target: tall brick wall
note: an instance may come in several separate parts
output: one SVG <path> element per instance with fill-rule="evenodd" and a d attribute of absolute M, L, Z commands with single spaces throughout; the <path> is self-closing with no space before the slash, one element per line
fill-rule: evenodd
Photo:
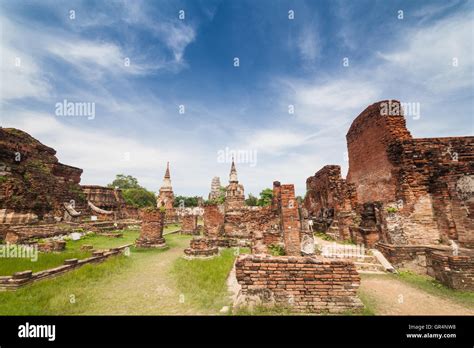
<path fill-rule="evenodd" d="M 280 305 L 298 312 L 335 313 L 345 312 L 349 310 L 360 310 L 363 306 L 357 295 L 357 290 L 360 284 L 360 278 L 353 263 L 345 260 L 332 260 L 310 257 L 279 257 L 248 255 L 240 255 L 236 262 L 236 274 L 237 280 L 241 287 L 237 302 L 242 305 L 263 304 Z"/>
<path fill-rule="evenodd" d="M 286 255 L 301 255 L 301 227 L 298 209 L 298 203 L 295 197 L 294 185 L 290 184 L 286 184 L 280 186 L 281 194 L 281 213 L 280 217 L 281 221 L 281 228 L 283 232 L 283 236 L 285 247 L 285 251 Z"/>
<path fill-rule="evenodd" d="M 456 240 L 463 246 L 474 246 L 474 215 L 473 211 L 474 199 L 474 137 L 462 137 L 413 139 L 407 129 L 402 113 L 387 115 L 382 111 L 388 100 L 372 104 L 355 119 L 347 135 L 349 158 L 349 167 L 347 182 L 355 186 L 357 195 L 357 212 L 363 219 L 367 204 L 373 204 L 377 211 L 375 224 L 378 230 L 380 240 L 386 243 L 414 245 L 448 243 L 450 239 Z M 398 101 L 392 101 L 392 105 L 398 105 Z"/>
<path fill-rule="evenodd" d="M 213 238 L 217 238 L 221 236 L 223 231 L 224 219 L 224 214 L 221 208 L 217 205 L 208 205 L 204 207 L 204 212 L 203 216 L 204 226 L 204 233 L 206 237 Z"/>
<path fill-rule="evenodd" d="M 397 164 L 391 161 L 386 150 L 392 142 L 412 138 L 406 127 L 405 119 L 401 113 L 381 116 L 384 112 L 383 106 L 390 101 L 381 101 L 368 107 L 354 120 L 346 136 L 349 160 L 349 169 L 346 182 L 356 184 L 357 196 L 360 202 L 376 201 L 387 202 L 395 201 L 399 171 Z M 397 101 L 391 101 L 394 105 L 400 103 Z"/>
<path fill-rule="evenodd" d="M 310 217 L 313 221 L 313 231 L 325 232 L 336 239 L 348 239 L 350 235 L 349 227 L 354 224 L 353 220 L 355 216 L 354 211 L 356 203 L 355 185 L 347 183 L 341 176 L 341 171 L 340 166 L 332 165 L 327 165 L 320 170 L 313 176 L 308 178 L 306 182 L 307 193 L 304 202 L 304 206 L 307 210 Z"/>

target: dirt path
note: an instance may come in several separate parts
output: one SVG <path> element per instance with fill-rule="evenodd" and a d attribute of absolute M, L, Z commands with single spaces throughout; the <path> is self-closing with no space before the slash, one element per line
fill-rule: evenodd
<path fill-rule="evenodd" d="M 362 276 L 360 291 L 363 297 L 367 298 L 376 309 L 375 315 L 474 315 L 474 309 L 465 307 L 451 300 L 430 294 L 422 290 L 386 275 L 375 276 L 374 274 L 369 276 Z"/>
<path fill-rule="evenodd" d="M 94 292 L 89 297 L 90 305 L 85 310 L 84 314 L 97 315 L 161 315 L 166 314 L 170 315 L 179 314 L 188 315 L 195 314 L 202 314 L 194 308 L 186 303 L 186 299 L 176 290 L 175 282 L 169 273 L 172 265 L 175 260 L 183 255 L 183 250 L 188 244 L 188 240 L 177 240 L 175 246 L 161 253 L 138 253 L 134 255 L 133 264 L 125 270 L 100 283 L 94 288 Z"/>

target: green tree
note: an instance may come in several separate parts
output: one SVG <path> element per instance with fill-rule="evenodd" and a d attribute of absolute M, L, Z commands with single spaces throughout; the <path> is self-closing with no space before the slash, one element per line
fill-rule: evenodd
<path fill-rule="evenodd" d="M 117 187 L 123 190 L 125 189 L 140 188 L 142 187 L 138 184 L 139 183 L 137 179 L 129 175 L 118 174 L 113 182 L 107 186 L 113 188 Z"/>
<path fill-rule="evenodd" d="M 137 188 L 131 188 L 122 190 L 122 194 L 126 203 L 131 206 L 139 208 L 148 207 L 156 207 L 157 201 L 156 203 L 156 198 L 154 193 L 149 191 L 142 187 Z"/>
<path fill-rule="evenodd" d="M 245 200 L 245 204 L 248 206 L 257 206 L 258 204 L 258 198 L 251 194 L 249 194 L 247 199 Z"/>
<path fill-rule="evenodd" d="M 198 205 L 199 197 L 197 196 L 187 197 L 189 196 L 176 196 L 174 200 L 174 207 L 180 207 L 182 202 L 184 203 L 184 207 L 197 207 Z"/>
<path fill-rule="evenodd" d="M 273 195 L 273 190 L 269 188 L 266 188 L 260 192 L 260 197 L 258 201 L 258 206 L 267 206 L 271 204 L 272 203 Z"/>

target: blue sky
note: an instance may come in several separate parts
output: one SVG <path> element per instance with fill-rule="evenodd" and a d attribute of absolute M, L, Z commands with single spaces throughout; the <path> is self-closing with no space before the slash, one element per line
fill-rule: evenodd
<path fill-rule="evenodd" d="M 395 99 L 420 105 L 420 117 L 407 116 L 408 126 L 414 137 L 462 136 L 474 134 L 474 90 L 473 1 L 269 1 L 191 1 L 0 1 L 1 45 L 1 126 L 23 129 L 44 143 L 55 148 L 60 162 L 84 169 L 82 184 L 109 184 L 117 173 L 132 174 L 148 189 L 158 191 L 167 161 L 171 162 L 172 183 L 176 194 L 207 196 L 213 176 L 220 176 L 222 184 L 227 182 L 230 164 L 219 159 L 219 151 L 234 150 L 251 154 L 251 160 L 237 163 L 239 178 L 248 193 L 256 194 L 276 180 L 295 184 L 298 194 L 304 194 L 306 178 L 326 164 L 339 164 L 347 172 L 345 135 L 353 119 L 368 105 L 381 99 Z M 96 103 L 95 118 L 56 116 L 55 104 L 64 101 Z M 289 105 L 294 105 L 294 114 L 288 113 Z M 179 18 L 180 10 L 184 10 L 185 20 Z M 294 19 L 288 19 L 290 9 L 294 12 Z M 343 58 L 348 58 L 349 66 L 343 66 Z M 237 56 L 241 66 L 233 66 Z M 186 112 L 178 112 L 181 104 Z M 130 65 L 123 64 L 128 57 Z"/>

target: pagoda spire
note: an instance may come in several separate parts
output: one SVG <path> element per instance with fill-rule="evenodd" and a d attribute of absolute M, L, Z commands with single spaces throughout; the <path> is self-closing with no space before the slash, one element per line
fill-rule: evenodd
<path fill-rule="evenodd" d="M 169 162 L 167 162 L 167 166 L 166 170 L 165 175 L 164 177 L 170 179 L 170 173 L 169 166 Z"/>
<path fill-rule="evenodd" d="M 229 182 L 238 182 L 237 172 L 236 169 L 234 161 L 234 157 L 232 157 L 232 162 L 231 169 L 229 177 Z"/>

